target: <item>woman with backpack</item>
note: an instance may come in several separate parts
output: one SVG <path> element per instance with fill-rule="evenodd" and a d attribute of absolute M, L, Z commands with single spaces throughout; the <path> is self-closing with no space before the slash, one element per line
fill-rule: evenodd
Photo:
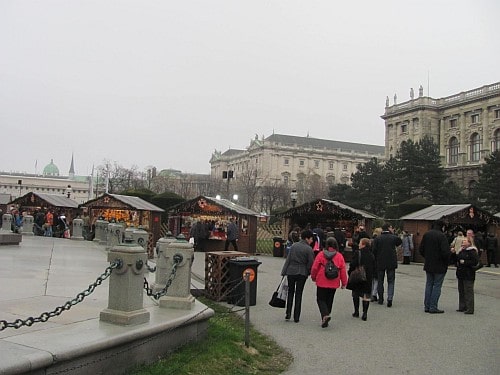
<path fill-rule="evenodd" d="M 344 257 L 339 251 L 337 240 L 333 237 L 326 238 L 326 245 L 324 250 L 319 252 L 314 261 L 311 271 L 311 277 L 317 286 L 317 302 L 321 316 L 321 327 L 325 328 L 329 325 L 335 292 L 340 286 L 343 290 L 347 284 L 347 276 Z"/>

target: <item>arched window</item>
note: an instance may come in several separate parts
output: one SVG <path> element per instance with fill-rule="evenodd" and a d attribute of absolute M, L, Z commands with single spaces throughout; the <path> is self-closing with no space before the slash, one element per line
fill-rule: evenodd
<path fill-rule="evenodd" d="M 470 161 L 477 162 L 480 160 L 481 142 L 480 135 L 477 133 L 473 133 L 470 139 Z"/>
<path fill-rule="evenodd" d="M 458 163 L 459 143 L 457 138 L 456 137 L 452 137 L 449 142 L 449 164 L 452 165 L 457 165 Z"/>
<path fill-rule="evenodd" d="M 332 174 L 328 174 L 326 177 L 326 181 L 329 186 L 330 184 L 330 186 L 335 184 L 335 176 Z"/>
<path fill-rule="evenodd" d="M 492 144 L 492 151 L 500 151 L 500 129 L 496 129 L 493 135 Z"/>

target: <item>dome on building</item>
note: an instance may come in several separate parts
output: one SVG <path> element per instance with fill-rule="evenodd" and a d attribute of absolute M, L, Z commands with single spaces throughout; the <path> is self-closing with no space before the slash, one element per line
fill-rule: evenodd
<path fill-rule="evenodd" d="M 53 163 L 53 159 L 52 158 L 50 164 L 44 167 L 43 172 L 43 176 L 59 176 L 59 170 L 57 166 Z"/>

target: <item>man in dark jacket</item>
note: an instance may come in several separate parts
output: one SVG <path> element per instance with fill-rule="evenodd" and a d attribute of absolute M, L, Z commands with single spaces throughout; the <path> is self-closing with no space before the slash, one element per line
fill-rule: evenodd
<path fill-rule="evenodd" d="M 419 250 L 420 254 L 425 258 L 424 269 L 426 272 L 426 283 L 424 299 L 424 306 L 425 312 L 433 314 L 445 312 L 442 310 L 438 309 L 438 303 L 441 293 L 442 284 L 447 271 L 451 252 L 446 236 L 441 230 L 441 226 L 439 222 L 435 222 L 432 229 L 426 232 L 423 236 Z"/>
<path fill-rule="evenodd" d="M 398 265 L 397 262 L 397 246 L 402 244 L 401 238 L 393 234 L 393 227 L 387 223 L 382 226 L 382 233 L 373 240 L 373 245 L 372 249 L 376 260 L 378 279 L 378 302 L 381 306 L 384 302 L 384 282 L 385 274 L 387 274 L 387 307 L 392 307 L 394 293 L 395 279 L 395 271 Z"/>

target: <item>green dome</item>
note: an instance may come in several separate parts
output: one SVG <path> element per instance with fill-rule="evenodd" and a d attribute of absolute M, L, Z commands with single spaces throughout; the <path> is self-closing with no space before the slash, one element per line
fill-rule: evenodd
<path fill-rule="evenodd" d="M 43 170 L 43 176 L 59 176 L 59 170 L 57 166 L 53 163 L 53 159 L 51 159 L 51 161 Z"/>

